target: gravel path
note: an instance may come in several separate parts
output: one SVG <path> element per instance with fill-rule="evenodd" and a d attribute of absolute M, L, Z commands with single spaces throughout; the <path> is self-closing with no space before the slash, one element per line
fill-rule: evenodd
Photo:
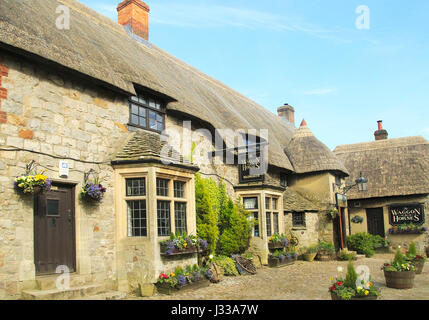
<path fill-rule="evenodd" d="M 235 300 L 330 300 L 328 289 L 331 282 L 329 278 L 337 276 L 337 267 L 342 265 L 344 277 L 347 269 L 347 262 L 338 261 L 322 262 L 316 261 L 312 262 L 298 261 L 293 265 L 277 268 L 262 267 L 256 275 L 251 276 L 225 277 L 219 284 L 212 284 L 208 287 L 193 291 L 183 292 L 170 296 L 158 294 L 150 298 L 130 297 L 128 299 L 159 300 Z M 355 261 L 355 268 L 363 264 L 370 268 L 372 281 L 382 290 L 381 300 L 429 300 L 429 263 L 426 264 L 422 274 L 416 276 L 414 288 L 407 290 L 388 289 L 385 284 L 384 274 L 380 268 L 384 261 L 389 261 L 394 255 L 377 255 L 371 258 L 365 258 Z"/>

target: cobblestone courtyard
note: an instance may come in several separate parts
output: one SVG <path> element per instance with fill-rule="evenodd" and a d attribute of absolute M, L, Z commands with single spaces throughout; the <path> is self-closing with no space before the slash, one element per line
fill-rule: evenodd
<path fill-rule="evenodd" d="M 133 299 L 156 300 L 166 299 L 183 300 L 226 300 L 330 300 L 328 289 L 330 282 L 330 277 L 336 277 L 338 266 L 342 266 L 344 276 L 347 269 L 347 262 L 339 261 L 322 262 L 316 261 L 312 262 L 298 261 L 293 265 L 277 268 L 264 267 L 258 270 L 257 275 L 251 276 L 225 277 L 219 284 L 212 284 L 208 287 L 193 291 L 184 292 L 171 296 L 157 294 L 149 298 L 143 298 L 129 297 Z M 390 260 L 394 255 L 377 255 L 371 258 L 366 258 L 355 261 L 355 266 L 364 265 L 369 267 L 373 281 L 382 291 L 381 300 L 429 300 L 429 265 L 426 264 L 422 274 L 416 276 L 414 288 L 407 290 L 399 290 L 386 287 L 383 273 L 380 268 L 384 261 Z"/>

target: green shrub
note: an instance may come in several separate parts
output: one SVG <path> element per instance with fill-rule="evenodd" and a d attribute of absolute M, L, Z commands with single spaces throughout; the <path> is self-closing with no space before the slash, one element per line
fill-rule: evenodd
<path fill-rule="evenodd" d="M 348 247 L 350 250 L 358 252 L 360 254 L 365 254 L 366 257 L 370 257 L 374 255 L 375 253 L 374 248 L 375 250 L 377 239 L 376 241 L 376 237 L 370 234 L 363 232 L 359 233 L 357 233 L 353 235 L 347 236 L 347 243 Z"/>
<path fill-rule="evenodd" d="M 201 238 L 207 240 L 208 244 L 207 251 L 210 253 L 214 253 L 216 249 L 217 240 L 219 231 L 218 230 L 217 221 L 215 213 L 213 209 L 211 195 L 207 186 L 205 179 L 202 179 L 199 174 L 196 174 L 195 179 L 195 187 L 197 231 L 197 235 Z"/>
<path fill-rule="evenodd" d="M 232 258 L 225 256 L 215 256 L 213 260 L 223 271 L 225 276 L 236 276 L 239 274 L 234 261 Z"/>
<path fill-rule="evenodd" d="M 348 287 L 355 289 L 356 289 L 356 281 L 358 276 L 356 272 L 352 261 L 350 260 L 348 264 L 346 277 L 344 283 L 345 286 Z"/>
<path fill-rule="evenodd" d="M 317 246 L 318 253 L 319 252 L 325 252 L 331 254 L 335 253 L 335 248 L 333 244 L 332 243 L 322 242 L 321 240 Z"/>
<path fill-rule="evenodd" d="M 230 256 L 233 254 L 241 254 L 247 249 L 250 241 L 252 225 L 248 219 L 249 215 L 240 202 L 234 203 L 231 198 L 227 196 L 225 184 L 222 182 L 217 183 L 212 179 L 205 179 L 201 178 L 200 174 L 196 174 L 195 181 L 196 208 L 197 216 L 197 236 L 208 241 L 208 253 L 216 253 L 220 255 Z"/>
<path fill-rule="evenodd" d="M 345 250 L 340 250 L 338 254 L 337 255 L 338 260 L 344 261 L 355 260 L 356 258 L 356 254 L 354 253 L 350 253 L 349 251 Z"/>
<path fill-rule="evenodd" d="M 409 248 L 407 252 L 407 257 L 411 258 L 415 258 L 417 255 L 417 251 L 416 246 L 414 242 L 410 242 L 412 243 L 409 246 Z"/>

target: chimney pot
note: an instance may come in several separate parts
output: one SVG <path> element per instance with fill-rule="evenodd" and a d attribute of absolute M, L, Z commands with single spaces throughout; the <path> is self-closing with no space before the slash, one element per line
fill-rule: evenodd
<path fill-rule="evenodd" d="M 124 0 L 117 6 L 118 16 L 118 23 L 124 26 L 129 25 L 133 33 L 138 36 L 148 41 L 149 35 L 149 14 L 150 10 L 147 4 L 140 0 Z"/>
<path fill-rule="evenodd" d="M 378 120 L 380 121 L 377 121 L 378 125 L 378 130 L 374 132 L 375 140 L 377 140 L 375 141 L 384 140 L 388 139 L 388 133 L 387 131 L 383 129 L 382 120 Z"/>
<path fill-rule="evenodd" d="M 277 109 L 278 115 L 280 117 L 288 121 L 294 125 L 295 125 L 295 119 L 294 115 L 295 111 L 294 108 L 286 103 L 285 104 Z"/>

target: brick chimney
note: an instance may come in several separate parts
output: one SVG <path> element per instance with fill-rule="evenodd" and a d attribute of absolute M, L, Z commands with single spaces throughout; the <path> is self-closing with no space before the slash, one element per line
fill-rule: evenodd
<path fill-rule="evenodd" d="M 295 125 L 295 119 L 294 115 L 295 111 L 294 108 L 286 103 L 287 104 L 285 104 L 277 109 L 278 115 L 280 117 L 288 121 L 292 124 Z"/>
<path fill-rule="evenodd" d="M 388 132 L 385 130 L 383 128 L 382 120 L 379 120 L 378 123 L 378 130 L 374 132 L 375 139 L 376 141 L 380 140 L 384 140 L 388 139 Z"/>
<path fill-rule="evenodd" d="M 126 25 L 130 26 L 133 33 L 138 36 L 148 41 L 149 35 L 149 12 L 150 10 L 148 5 L 140 0 L 125 0 L 117 6 L 118 16 L 118 23 L 124 26 Z"/>

